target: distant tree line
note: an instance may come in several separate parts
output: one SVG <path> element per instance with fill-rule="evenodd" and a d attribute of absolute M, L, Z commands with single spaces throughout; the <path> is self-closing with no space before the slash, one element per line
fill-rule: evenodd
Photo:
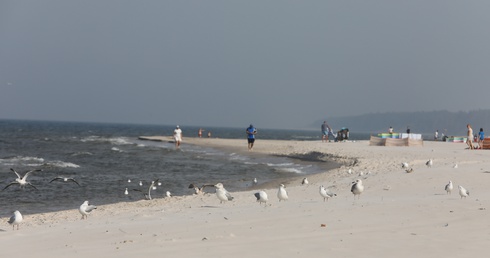
<path fill-rule="evenodd" d="M 367 132 L 374 133 L 387 132 L 389 127 L 392 126 L 395 132 L 405 132 L 408 126 L 412 133 L 432 133 L 438 130 L 440 135 L 442 133 L 449 136 L 454 135 L 466 135 L 466 126 L 468 123 L 472 125 L 474 131 L 477 132 L 481 127 L 490 135 L 490 110 L 480 110 L 482 109 L 465 112 L 463 111 L 458 112 L 440 111 L 414 112 L 398 112 L 376 113 L 370 113 L 356 116 L 336 117 L 326 118 L 327 122 L 334 130 L 338 130 L 342 127 L 346 127 L 353 132 Z M 313 123 L 319 127 L 325 119 L 321 119 Z"/>

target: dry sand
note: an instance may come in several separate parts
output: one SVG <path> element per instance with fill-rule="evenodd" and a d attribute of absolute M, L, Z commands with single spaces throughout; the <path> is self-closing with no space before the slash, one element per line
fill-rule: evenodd
<path fill-rule="evenodd" d="M 279 202 L 276 196 L 278 187 L 264 190 L 270 195 L 267 205 L 256 203 L 253 191 L 235 192 L 233 201 L 221 204 L 214 194 L 196 195 L 100 206 L 84 221 L 76 208 L 66 211 L 25 216 L 19 230 L 12 230 L 3 217 L 0 229 L 1 257 L 122 257 L 141 257 L 145 255 L 161 255 L 158 257 L 309 257 L 321 255 L 328 257 L 444 257 L 485 257 L 490 239 L 490 191 L 487 183 L 490 178 L 490 152 L 483 150 L 465 150 L 465 144 L 434 142 L 425 142 L 423 147 L 389 147 L 369 146 L 367 141 L 339 143 L 326 143 L 306 141 L 289 141 L 257 140 L 254 151 L 248 153 L 245 140 L 185 138 L 183 148 L 189 143 L 227 149 L 247 155 L 262 155 L 267 154 L 288 155 L 322 153 L 346 164 L 337 170 L 308 177 L 310 184 L 306 186 L 300 184 L 301 178 L 287 182 L 288 201 Z M 363 179 L 365 189 L 358 200 L 350 192 L 351 181 Z M 319 195 L 319 185 L 325 186 L 338 194 L 327 202 Z M 462 185 L 471 192 L 469 198 L 461 199 L 457 190 L 457 185 Z M 456 187 L 451 195 L 446 194 L 444 187 L 450 179 Z M 408 174 L 401 167 L 401 162 L 408 162 L 415 170 Z M 435 161 L 432 168 L 425 167 L 425 163 L 430 157 Z M 457 163 L 459 168 L 452 168 Z"/>

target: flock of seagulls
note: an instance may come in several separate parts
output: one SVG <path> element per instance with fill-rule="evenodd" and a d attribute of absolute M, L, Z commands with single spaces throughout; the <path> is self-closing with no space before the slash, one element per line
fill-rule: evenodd
<path fill-rule="evenodd" d="M 221 204 L 225 202 L 232 201 L 234 198 L 224 187 L 222 183 L 218 183 L 214 185 L 210 184 L 205 184 L 200 187 L 194 184 L 190 184 L 188 188 L 193 189 L 195 194 L 205 194 L 204 189 L 207 187 L 214 187 L 216 195 Z M 22 176 L 12 168 L 10 169 L 16 174 L 17 178 L 2 189 L 2 191 L 15 184 L 17 184 L 22 188 L 29 186 L 37 190 L 37 188 L 28 181 L 26 180 L 31 173 L 41 171 L 43 170 L 32 170 L 28 171 Z M 364 186 L 361 179 L 356 179 L 351 185 L 351 192 L 354 196 L 354 200 L 356 197 L 360 200 L 360 196 L 364 190 Z M 88 201 L 84 201 L 79 207 L 79 211 L 82 216 L 81 219 L 86 219 L 91 212 L 98 207 L 94 205 L 90 205 Z M 19 230 L 19 225 L 24 220 L 22 215 L 17 209 L 7 222 L 15 229 L 15 225 Z M 319 188 L 319 193 L 325 203 L 331 198 L 338 195 L 321 185 Z M 278 189 L 277 196 L 279 202 L 288 200 L 289 198 L 284 184 L 280 184 Z M 258 203 L 266 205 L 269 200 L 267 193 L 261 190 L 254 194 Z M 148 192 L 144 193 L 146 199 L 151 200 L 151 191 L 156 189 L 156 185 L 162 185 L 157 178 L 156 180 L 152 181 L 148 188 Z M 57 176 L 48 183 L 51 183 L 56 181 L 65 182 L 72 182 L 79 186 L 81 185 L 73 178 Z M 458 187 L 461 199 L 468 197 L 470 192 L 460 185 Z M 450 194 L 454 188 L 452 181 L 449 181 L 444 188 L 447 194 Z M 403 162 L 402 167 L 409 173 L 413 171 L 413 169 L 407 162 Z M 306 177 L 301 180 L 301 185 L 307 185 L 310 183 Z M 430 168 L 433 164 L 433 160 L 429 159 L 426 163 L 426 166 Z M 257 185 L 257 178 L 253 178 L 252 185 Z M 165 196 L 170 197 L 172 196 L 170 192 L 166 191 Z M 124 194 L 127 195 L 129 194 L 128 188 L 125 188 Z M 143 192 L 141 189 L 132 189 L 135 191 Z M 139 181 L 139 185 L 143 186 L 142 181 Z M 349 174 L 352 174 L 352 170 L 349 168 Z M 131 183 L 131 179 L 128 179 L 127 183 Z M 453 167 L 457 168 L 457 164 Z"/>

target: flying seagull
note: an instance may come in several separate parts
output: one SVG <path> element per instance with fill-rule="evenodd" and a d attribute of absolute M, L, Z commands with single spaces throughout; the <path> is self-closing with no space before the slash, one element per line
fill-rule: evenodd
<path fill-rule="evenodd" d="M 62 177 L 57 177 L 53 179 L 48 183 L 52 183 L 51 182 L 60 180 L 64 182 L 68 182 L 70 181 L 76 183 L 79 187 L 80 185 L 74 178 Z"/>
<path fill-rule="evenodd" d="M 201 194 L 205 193 L 204 190 L 205 187 L 216 187 L 213 185 L 207 184 L 203 185 L 200 187 L 196 186 L 196 185 L 191 183 L 188 188 L 190 189 L 194 189 L 196 195 L 197 194 Z"/>
<path fill-rule="evenodd" d="M 89 201 L 84 201 L 84 203 L 79 207 L 79 211 L 82 215 L 82 219 L 86 219 L 88 216 L 88 215 L 92 210 L 97 209 L 97 207 L 93 205 L 89 205 L 88 202 Z"/>
<path fill-rule="evenodd" d="M 222 203 L 226 201 L 230 201 L 233 200 L 234 196 L 233 198 L 230 193 L 225 189 L 222 183 L 217 183 L 215 186 L 216 191 L 216 195 L 220 201 L 220 203 Z"/>
<path fill-rule="evenodd" d="M 2 189 L 2 191 L 14 184 L 19 184 L 20 187 L 23 188 L 27 185 L 31 186 L 32 187 L 37 190 L 37 188 L 29 182 L 28 183 L 27 178 L 32 172 L 43 171 L 40 169 L 36 170 L 32 170 L 28 171 L 21 177 L 19 173 L 12 168 L 10 170 L 14 172 L 17 176 L 17 177 L 14 181 L 10 183 Z"/>

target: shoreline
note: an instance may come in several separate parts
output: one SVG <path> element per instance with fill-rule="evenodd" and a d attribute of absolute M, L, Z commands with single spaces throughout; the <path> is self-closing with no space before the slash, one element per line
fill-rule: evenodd
<path fill-rule="evenodd" d="M 81 220 L 77 209 L 59 212 L 27 215 L 19 230 L 14 230 L 6 223 L 0 227 L 0 241 L 11 248 L 5 248 L 4 255 L 17 255 L 20 248 L 27 246 L 40 257 L 66 257 L 107 256 L 128 257 L 136 255 L 165 254 L 171 256 L 187 256 L 191 255 L 253 257 L 313 256 L 327 253 L 334 257 L 361 255 L 369 257 L 411 257 L 415 254 L 425 257 L 449 256 L 453 257 L 480 256 L 486 253 L 490 225 L 487 221 L 490 210 L 490 194 L 487 184 L 490 174 L 490 153 L 483 150 L 465 150 L 465 145 L 456 143 L 426 142 L 420 147 L 399 147 L 369 146 L 368 141 L 336 143 L 272 140 L 258 139 L 251 155 L 299 155 L 312 153 L 356 161 L 328 172 L 308 176 L 310 184 L 303 187 L 298 179 L 285 185 L 289 195 L 289 201 L 279 202 L 276 196 L 277 189 L 266 189 L 270 200 L 265 204 L 258 204 L 253 195 L 257 190 L 231 192 L 235 200 L 221 204 L 212 190 L 205 195 L 192 195 L 99 206 L 86 220 Z M 245 140 L 184 138 L 183 144 L 197 144 L 208 147 L 229 148 L 234 151 L 241 147 L 247 153 Z M 354 198 L 350 191 L 351 181 L 361 178 L 366 188 L 359 198 Z M 318 192 L 319 185 L 324 185 L 338 195 L 325 202 Z M 466 198 L 460 198 L 457 185 L 462 185 L 472 194 Z M 446 194 L 444 187 L 449 180 L 453 181 L 455 188 L 451 194 Z M 401 167 L 401 162 L 408 162 L 415 170 L 408 174 Z M 435 162 L 431 169 L 424 164 L 430 158 Z"/>

